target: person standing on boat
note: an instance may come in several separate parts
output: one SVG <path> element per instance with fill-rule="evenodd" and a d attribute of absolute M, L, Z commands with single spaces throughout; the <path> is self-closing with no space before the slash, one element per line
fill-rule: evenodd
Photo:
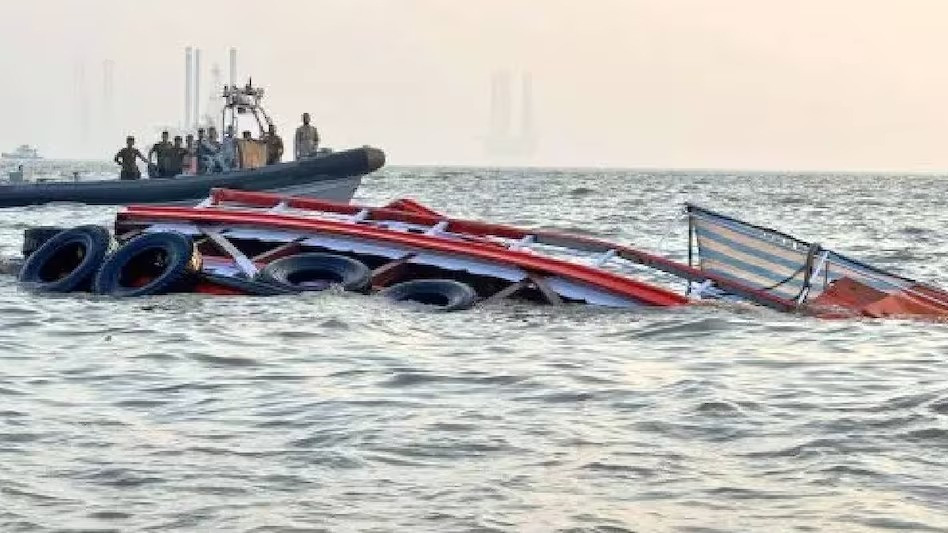
<path fill-rule="evenodd" d="M 182 161 L 183 173 L 191 175 L 196 174 L 197 170 L 196 166 L 197 160 L 197 154 L 195 144 L 195 139 L 193 134 L 188 134 L 185 138 L 185 154 Z"/>
<path fill-rule="evenodd" d="M 297 128 L 295 136 L 295 158 L 298 160 L 315 154 L 317 150 L 320 139 L 317 129 L 310 124 L 310 117 L 309 113 L 303 113 L 302 118 L 303 124 Z"/>
<path fill-rule="evenodd" d="M 179 175 L 184 172 L 184 166 L 188 151 L 182 144 L 182 137 L 179 135 L 175 136 L 173 146 L 169 149 L 167 174 L 162 177 L 171 178 Z"/>
<path fill-rule="evenodd" d="M 199 168 L 199 174 L 205 174 L 217 172 L 219 164 L 217 156 L 220 148 L 220 143 L 217 142 L 216 135 L 216 129 L 212 127 L 207 130 L 209 136 L 204 136 L 204 129 L 199 130 L 198 148 Z"/>
<path fill-rule="evenodd" d="M 168 176 L 170 170 L 169 166 L 171 161 L 170 157 L 172 154 L 172 145 L 169 141 L 169 132 L 164 130 L 161 134 L 161 140 L 153 145 L 149 151 L 147 158 L 150 169 L 153 164 L 153 157 L 157 155 L 157 173 L 155 177 L 163 178 Z"/>
<path fill-rule="evenodd" d="M 208 141 L 215 151 L 219 151 L 221 147 L 221 143 L 218 141 L 218 133 L 215 126 L 210 126 L 207 131 L 207 139 Z"/>
<path fill-rule="evenodd" d="M 114 158 L 115 163 L 121 166 L 120 180 L 137 180 L 142 177 L 137 165 L 137 159 L 140 159 L 148 165 L 148 161 L 144 156 L 135 146 L 135 138 L 129 135 L 126 140 L 126 147 L 118 151 Z"/>
<path fill-rule="evenodd" d="M 224 170 L 232 170 L 239 167 L 240 155 L 240 149 L 237 143 L 237 132 L 233 126 L 227 126 L 227 135 L 221 145 L 221 154 L 222 162 L 224 166 Z"/>
<path fill-rule="evenodd" d="M 200 175 L 207 173 L 206 159 L 209 150 L 206 137 L 205 131 L 203 128 L 199 128 L 197 133 L 198 133 L 195 150 L 196 164 L 196 173 Z"/>
<path fill-rule="evenodd" d="M 284 149 L 282 138 L 277 134 L 275 126 L 271 124 L 265 138 L 267 149 L 267 165 L 277 164 L 277 163 L 281 162 Z"/>

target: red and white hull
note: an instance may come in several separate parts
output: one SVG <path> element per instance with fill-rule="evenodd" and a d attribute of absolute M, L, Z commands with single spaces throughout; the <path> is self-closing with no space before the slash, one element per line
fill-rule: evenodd
<path fill-rule="evenodd" d="M 204 270 L 220 275 L 252 275 L 267 262 L 304 251 L 327 251 L 360 259 L 373 267 L 373 285 L 380 288 L 392 282 L 411 278 L 415 273 L 430 277 L 434 271 L 443 276 L 474 280 L 481 298 L 503 297 L 523 291 L 541 295 L 548 302 L 574 301 L 610 307 L 675 306 L 689 303 L 684 296 L 639 280 L 619 269 L 609 269 L 606 264 L 626 262 L 615 245 L 548 231 L 536 232 L 512 227 L 444 217 L 412 201 L 401 201 L 384 208 L 378 208 L 254 192 L 215 190 L 209 200 L 197 207 L 130 206 L 117 215 L 116 234 L 138 231 L 152 232 L 175 231 L 199 238 L 206 237 Z"/>

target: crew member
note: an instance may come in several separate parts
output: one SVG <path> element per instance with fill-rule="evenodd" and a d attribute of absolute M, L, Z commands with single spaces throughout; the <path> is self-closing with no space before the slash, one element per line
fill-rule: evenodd
<path fill-rule="evenodd" d="M 152 165 L 153 157 L 157 155 L 157 173 L 155 177 L 163 178 L 169 177 L 172 152 L 172 146 L 169 140 L 169 132 L 164 130 L 161 134 L 161 140 L 153 145 L 149 151 L 147 159 L 150 167 Z"/>
<path fill-rule="evenodd" d="M 115 163 L 121 166 L 120 180 L 137 180 L 142 177 L 135 160 L 140 159 L 148 165 L 148 161 L 143 155 L 135 146 L 135 140 L 133 136 L 128 136 L 126 140 L 126 147 L 118 151 L 114 158 Z"/>
<path fill-rule="evenodd" d="M 237 168 L 238 152 L 238 146 L 234 126 L 232 125 L 227 127 L 226 134 L 221 144 L 219 159 L 222 172 Z"/>
<path fill-rule="evenodd" d="M 302 118 L 303 124 L 297 128 L 295 136 L 294 150 L 295 158 L 298 160 L 315 154 L 317 150 L 320 139 L 317 129 L 310 124 L 310 117 L 309 113 L 303 113 Z"/>
<path fill-rule="evenodd" d="M 196 174 L 197 170 L 196 163 L 197 165 L 197 154 L 195 144 L 195 139 L 193 134 L 188 134 L 185 138 L 185 148 L 184 146 L 185 154 L 182 163 L 183 169 L 183 173 L 191 175 Z"/>
<path fill-rule="evenodd" d="M 267 149 L 267 165 L 277 164 L 277 163 L 281 162 L 284 149 L 282 138 L 277 134 L 275 126 L 271 124 L 265 138 Z"/>
<path fill-rule="evenodd" d="M 185 160 L 189 151 L 182 145 L 182 137 L 179 135 L 175 135 L 173 146 L 169 149 L 167 173 L 164 177 L 171 178 L 183 174 L 184 170 Z"/>
<path fill-rule="evenodd" d="M 207 140 L 215 150 L 215 151 L 219 151 L 221 147 L 221 143 L 218 140 L 218 133 L 215 126 L 210 126 L 207 131 Z"/>
<path fill-rule="evenodd" d="M 197 174 L 205 174 L 207 171 L 207 162 L 206 158 L 209 154 L 210 149 L 208 145 L 204 128 L 199 128 L 197 133 L 198 133 L 195 150 L 196 150 L 196 170 Z"/>

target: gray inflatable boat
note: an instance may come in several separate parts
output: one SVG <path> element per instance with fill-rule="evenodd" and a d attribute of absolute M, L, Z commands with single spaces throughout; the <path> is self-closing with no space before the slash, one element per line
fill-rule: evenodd
<path fill-rule="evenodd" d="M 237 170 L 224 173 L 198 176 L 186 175 L 165 179 L 146 179 L 131 181 L 107 180 L 76 182 L 57 182 L 0 184 L 0 208 L 63 202 L 97 205 L 118 205 L 155 203 L 166 204 L 195 202 L 207 197 L 212 188 L 224 188 L 254 191 L 269 191 L 348 202 L 360 184 L 361 176 L 381 168 L 386 160 L 382 150 L 370 147 L 362 147 L 323 155 L 299 161 L 271 165 L 249 170 Z"/>

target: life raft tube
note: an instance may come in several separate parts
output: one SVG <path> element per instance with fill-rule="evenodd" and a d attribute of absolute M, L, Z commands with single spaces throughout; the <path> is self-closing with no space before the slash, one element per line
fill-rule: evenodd
<path fill-rule="evenodd" d="M 88 225 L 62 231 L 50 238 L 31 254 L 19 271 L 18 280 L 26 287 L 41 292 L 63 293 L 87 289 L 90 281 L 103 263 L 111 244 L 111 237 L 108 230 L 100 226 Z"/>
<path fill-rule="evenodd" d="M 468 309 L 473 306 L 476 298 L 476 293 L 469 285 L 455 280 L 447 279 L 420 279 L 399 283 L 383 290 L 381 294 L 392 301 L 401 302 L 409 301 L 431 306 L 441 311 L 455 311 Z"/>
<path fill-rule="evenodd" d="M 127 242 L 102 265 L 93 282 L 93 291 L 97 294 L 119 297 L 130 297 L 162 294 L 187 289 L 196 280 L 202 265 L 202 258 L 191 239 L 183 234 L 169 232 L 142 234 Z"/>

